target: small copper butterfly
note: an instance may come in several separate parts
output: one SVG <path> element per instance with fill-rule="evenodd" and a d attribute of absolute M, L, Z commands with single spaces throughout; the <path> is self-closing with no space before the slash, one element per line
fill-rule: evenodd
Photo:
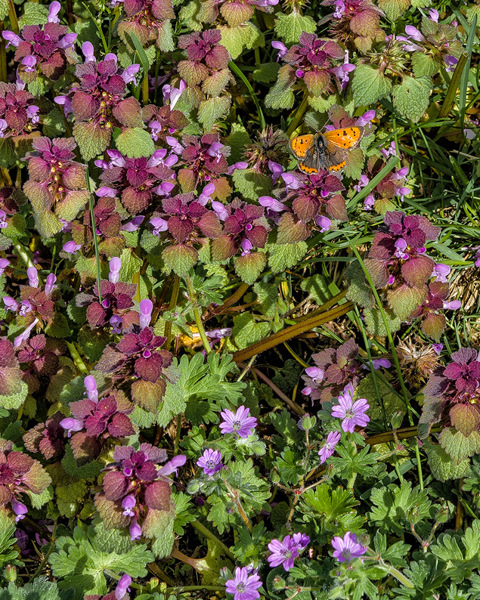
<path fill-rule="evenodd" d="M 344 167 L 346 163 L 347 151 L 357 146 L 363 134 L 364 128 L 355 126 L 328 131 L 322 133 L 301 135 L 290 140 L 290 149 L 299 162 L 298 163 L 299 168 L 304 172 L 308 174 L 316 173 L 323 168 L 332 171 L 338 171 Z"/>

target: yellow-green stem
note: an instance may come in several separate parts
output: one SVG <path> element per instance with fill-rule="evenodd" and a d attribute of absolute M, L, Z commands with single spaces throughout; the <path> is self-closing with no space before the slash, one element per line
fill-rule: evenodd
<path fill-rule="evenodd" d="M 201 317 L 201 316 L 196 300 L 196 295 L 191 278 L 188 273 L 185 278 L 189 297 L 193 305 L 193 311 L 195 320 L 202 343 L 207 354 L 211 352 L 210 344 L 207 338 Z"/>
<path fill-rule="evenodd" d="M 172 290 L 171 296 L 168 308 L 169 312 L 173 311 L 177 303 L 178 299 L 180 284 L 180 278 L 175 274 Z M 164 332 L 166 339 L 165 348 L 168 350 L 171 344 L 172 332 L 172 322 L 168 320 L 165 324 Z"/>

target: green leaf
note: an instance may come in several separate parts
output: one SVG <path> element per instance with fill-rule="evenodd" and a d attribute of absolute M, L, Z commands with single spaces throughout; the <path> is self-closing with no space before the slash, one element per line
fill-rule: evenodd
<path fill-rule="evenodd" d="M 480 453 L 480 432 L 474 431 L 467 437 L 461 432 L 456 430 L 455 427 L 449 427 L 443 429 L 439 437 L 440 445 L 451 458 L 456 465 L 458 465 L 468 458 L 476 454 Z"/>
<path fill-rule="evenodd" d="M 275 30 L 281 40 L 287 44 L 291 44 L 298 43 L 300 34 L 303 32 L 310 33 L 315 33 L 316 29 L 316 22 L 311 16 L 304 16 L 295 10 L 289 14 L 279 13 L 275 23 Z"/>
<path fill-rule="evenodd" d="M 173 544 L 175 539 L 174 534 L 174 522 L 175 510 L 167 511 L 161 511 L 149 509 L 148 513 L 142 528 L 146 537 L 153 538 L 152 549 L 157 558 L 165 558 L 169 556 L 172 550 Z"/>
<path fill-rule="evenodd" d="M 229 110 L 231 105 L 231 98 L 225 95 L 223 96 L 209 98 L 201 102 L 198 111 L 198 118 L 204 127 L 205 132 L 211 131 L 216 122 L 221 120 L 225 117 Z"/>
<path fill-rule="evenodd" d="M 269 253 L 268 263 L 274 273 L 280 273 L 294 266 L 302 260 L 308 250 L 307 244 L 303 241 L 293 244 L 268 244 L 267 246 Z"/>
<path fill-rule="evenodd" d="M 28 2 L 23 5 L 23 9 L 24 13 L 18 20 L 19 29 L 21 29 L 27 25 L 43 25 L 47 23 L 48 15 L 48 7 L 35 2 Z"/>
<path fill-rule="evenodd" d="M 19 381 L 19 390 L 17 393 L 9 395 L 0 395 L 0 406 L 5 409 L 10 410 L 15 410 L 19 408 L 24 402 L 28 394 L 28 385 L 23 381 Z"/>
<path fill-rule="evenodd" d="M 387 335 L 387 331 L 384 324 L 380 311 L 376 308 L 366 308 L 364 311 L 365 323 L 366 323 L 368 332 L 374 335 L 383 337 Z M 395 315 L 391 309 L 384 310 L 389 331 L 392 333 L 399 330 L 401 325 L 401 319 Z"/>
<path fill-rule="evenodd" d="M 104 465 L 98 461 L 94 461 L 78 467 L 70 445 L 68 445 L 65 450 L 65 455 L 61 462 L 63 469 L 70 475 L 78 479 L 92 479 L 97 477 Z"/>
<path fill-rule="evenodd" d="M 378 4 L 379 8 L 383 10 L 386 14 L 387 18 L 394 22 L 401 18 L 410 7 L 410 0 L 378 0 Z"/>
<path fill-rule="evenodd" d="M 356 106 L 368 106 L 376 104 L 377 101 L 390 94 L 392 85 L 390 80 L 385 77 L 385 75 L 378 70 L 364 64 L 359 64 L 353 73 L 352 80 L 352 89 L 354 100 Z"/>
<path fill-rule="evenodd" d="M 94 123 L 76 123 L 73 127 L 73 133 L 80 150 L 82 157 L 87 161 L 92 159 L 105 151 L 109 144 L 111 139 L 111 129 L 104 128 Z"/>
<path fill-rule="evenodd" d="M 8 14 L 9 10 L 9 5 L 8 0 L 0 0 L 0 20 L 4 20 Z"/>
<path fill-rule="evenodd" d="M 449 480 L 462 478 L 468 473 L 470 465 L 469 459 L 466 459 L 457 465 L 453 462 L 451 458 L 440 445 L 431 444 L 427 439 L 424 443 L 425 448 L 428 458 L 429 465 L 433 476 L 440 481 L 444 482 Z"/>
<path fill-rule="evenodd" d="M 142 68 L 144 72 L 144 77 L 148 73 L 150 65 L 149 60 L 142 45 L 139 40 L 137 36 L 130 30 L 129 34 L 136 52 L 139 58 Z"/>
<path fill-rule="evenodd" d="M 257 201 L 259 196 L 265 195 L 269 195 L 272 189 L 272 181 L 270 177 L 262 173 L 259 173 L 253 169 L 249 168 L 245 169 L 236 169 L 233 174 L 233 182 L 240 193 L 247 199 Z"/>
<path fill-rule="evenodd" d="M 234 163 L 243 159 L 243 155 L 246 145 L 251 144 L 251 138 L 243 125 L 234 122 L 231 127 L 231 131 L 224 142 L 231 148 L 231 154 L 228 160 Z"/>
<path fill-rule="evenodd" d="M 16 543 L 16 539 L 14 535 L 16 528 L 14 521 L 7 515 L 6 511 L 2 510 L 0 512 L 0 568 L 3 568 L 6 564 L 16 562 L 19 553 L 13 548 Z M 1 592 L 0 597 L 1 599 Z"/>
<path fill-rule="evenodd" d="M 252 253 L 236 258 L 234 265 L 235 271 L 242 281 L 250 285 L 255 282 L 262 272 L 266 264 L 266 257 L 265 253 L 258 252 Z"/>
<path fill-rule="evenodd" d="M 244 49 L 253 49 L 264 45 L 264 35 L 253 23 L 248 22 L 233 27 L 225 26 L 218 27 L 220 30 L 222 35 L 220 43 L 222 45 L 229 51 L 232 59 L 237 59 Z"/>
<path fill-rule="evenodd" d="M 14 151 L 14 147 L 11 138 L 0 138 L 0 167 L 4 168 L 8 168 L 15 164 L 16 159 L 16 155 Z"/>
<path fill-rule="evenodd" d="M 9 583 L 8 588 L 6 589 L 0 589 L 0 600 L 66 600 L 73 596 L 61 596 L 56 583 L 49 582 L 45 577 L 42 576 L 35 579 L 32 583 L 28 583 L 18 589 L 14 583 Z"/>
<path fill-rule="evenodd" d="M 198 257 L 197 251 L 193 248 L 189 246 L 178 244 L 180 245 L 170 246 L 163 250 L 162 255 L 166 268 L 173 271 L 177 275 L 180 277 L 185 277 L 189 272 L 192 267 L 196 264 Z"/>
<path fill-rule="evenodd" d="M 49 559 L 53 574 L 62 580 L 58 583 L 61 589 L 70 588 L 75 590 L 75 598 L 80 599 L 89 594 L 106 594 L 108 590 L 105 575 L 106 570 L 111 571 L 117 575 L 128 573 L 132 578 L 143 577 L 147 575 L 146 564 L 153 561 L 153 555 L 147 549 L 145 544 L 133 543 L 128 544 L 128 533 L 123 531 L 124 545 L 120 549 L 114 533 L 107 543 L 103 538 L 106 532 L 96 532 L 94 528 L 80 525 L 73 530 L 73 537 L 61 537 L 56 541 L 55 548 Z"/>
<path fill-rule="evenodd" d="M 269 335 L 271 328 L 270 323 L 264 322 L 256 322 L 254 316 L 249 313 L 244 313 L 233 318 L 234 323 L 232 336 L 238 348 L 241 349 L 245 348 L 254 343 L 258 342 Z"/>
<path fill-rule="evenodd" d="M 196 510 L 189 495 L 182 492 L 176 492 L 172 489 L 172 498 L 175 504 L 176 508 L 174 527 L 174 531 L 176 535 L 182 535 L 185 533 L 184 526 L 191 522 L 195 521 L 197 517 Z"/>
<path fill-rule="evenodd" d="M 267 63 L 262 63 L 258 68 L 253 71 L 252 76 L 253 80 L 260 83 L 270 83 L 276 80 L 280 66 L 279 62 L 269 62 Z"/>
<path fill-rule="evenodd" d="M 416 78 L 405 76 L 401 84 L 393 87 L 393 104 L 396 109 L 403 116 L 409 119 L 413 122 L 418 122 L 424 115 L 429 105 L 432 86 L 431 80 L 427 77 Z"/>
<path fill-rule="evenodd" d="M 416 78 L 427 77 L 432 77 L 439 71 L 439 66 L 437 62 L 431 55 L 420 52 L 415 52 L 412 56 L 411 60 L 412 62 L 413 72 Z"/>
<path fill-rule="evenodd" d="M 115 141 L 116 147 L 124 156 L 131 158 L 150 157 L 156 149 L 150 134 L 146 130 L 136 127 L 133 128 L 125 128 L 117 137 Z"/>

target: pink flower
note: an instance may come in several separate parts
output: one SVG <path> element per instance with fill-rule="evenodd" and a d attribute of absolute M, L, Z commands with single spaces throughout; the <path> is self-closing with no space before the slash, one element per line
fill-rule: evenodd
<path fill-rule="evenodd" d="M 251 410 L 241 405 L 235 413 L 227 409 L 220 413 L 224 420 L 220 425 L 221 434 L 234 433 L 243 438 L 249 437 L 253 432 L 257 424 L 257 418 L 249 416 Z"/>
<path fill-rule="evenodd" d="M 366 553 L 366 548 L 357 542 L 356 535 L 348 531 L 343 538 L 338 536 L 334 537 L 331 543 L 334 549 L 333 556 L 340 562 L 345 562 L 359 557 Z"/>
<path fill-rule="evenodd" d="M 318 453 L 320 457 L 320 464 L 325 463 L 328 458 L 333 455 L 335 448 L 341 437 L 341 432 L 332 432 L 328 433 L 327 439 L 325 443 L 319 451 Z"/>
<path fill-rule="evenodd" d="M 343 420 L 341 424 L 343 431 L 353 433 L 356 426 L 365 427 L 370 420 L 370 418 L 365 414 L 369 407 L 366 399 L 360 399 L 353 403 L 353 396 L 354 390 L 352 385 L 348 384 L 341 395 L 338 398 L 339 404 L 332 408 L 332 416 Z"/>

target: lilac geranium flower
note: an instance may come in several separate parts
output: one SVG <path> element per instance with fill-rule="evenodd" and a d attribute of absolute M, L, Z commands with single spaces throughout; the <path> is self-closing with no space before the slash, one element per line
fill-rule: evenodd
<path fill-rule="evenodd" d="M 320 464 L 325 463 L 328 458 L 334 454 L 335 448 L 341 437 L 341 433 L 332 431 L 328 434 L 327 439 L 325 443 L 319 451 L 318 453 L 320 457 Z"/>
<path fill-rule="evenodd" d="M 224 421 L 220 425 L 221 434 L 234 433 L 243 438 L 247 438 L 254 430 L 257 424 L 257 418 L 249 416 L 251 410 L 241 405 L 235 413 L 227 409 L 220 413 Z"/>
<path fill-rule="evenodd" d="M 223 466 L 221 462 L 222 458 L 222 455 L 220 451 L 207 448 L 197 462 L 197 465 L 203 469 L 205 474 L 209 476 L 213 476 L 217 471 L 221 470 Z"/>
<path fill-rule="evenodd" d="M 366 413 L 369 407 L 366 399 L 360 399 L 353 403 L 353 396 L 354 390 L 353 385 L 348 384 L 338 398 L 339 404 L 332 408 L 332 416 L 343 420 L 341 424 L 343 431 L 353 433 L 356 426 L 365 427 L 370 420 L 370 419 Z"/>
<path fill-rule="evenodd" d="M 257 573 L 255 572 L 250 575 L 246 567 L 237 567 L 235 570 L 235 574 L 234 579 L 228 580 L 226 583 L 226 592 L 233 595 L 235 600 L 256 600 L 260 598 L 260 594 L 257 590 L 262 584 Z"/>
<path fill-rule="evenodd" d="M 345 562 L 359 557 L 366 553 L 366 548 L 359 543 L 357 541 L 356 535 L 348 531 L 343 538 L 338 536 L 334 537 L 331 543 L 334 549 L 333 556 L 340 562 Z"/>
<path fill-rule="evenodd" d="M 282 565 L 286 572 L 293 567 L 295 558 L 300 554 L 297 546 L 291 537 L 287 534 L 282 541 L 275 539 L 268 544 L 268 549 L 273 553 L 268 557 L 268 561 L 271 567 L 275 567 Z"/>

